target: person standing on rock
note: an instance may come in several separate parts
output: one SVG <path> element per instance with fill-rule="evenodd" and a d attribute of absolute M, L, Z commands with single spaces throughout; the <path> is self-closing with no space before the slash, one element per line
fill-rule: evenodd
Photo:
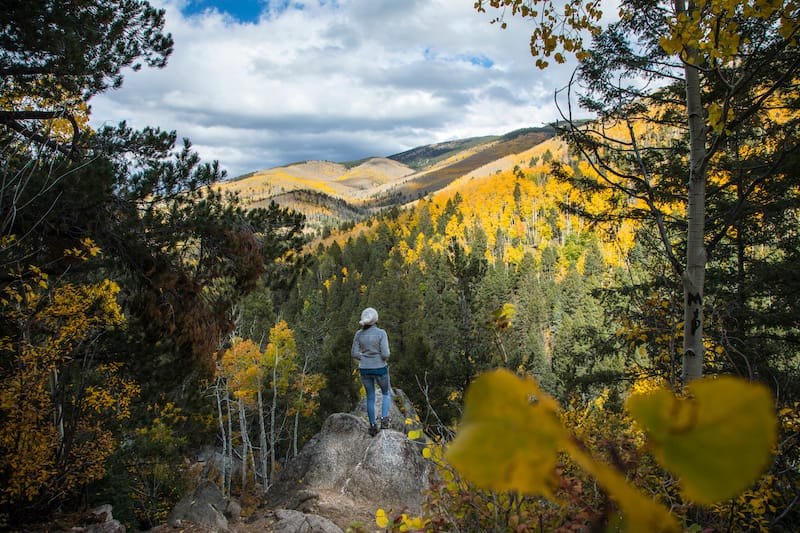
<path fill-rule="evenodd" d="M 375 385 L 380 386 L 382 394 L 381 419 L 381 429 L 388 429 L 390 425 L 389 418 L 389 412 L 391 397 L 389 378 L 388 360 L 390 356 L 387 333 L 382 329 L 376 326 L 378 319 L 378 313 L 374 308 L 368 307 L 362 311 L 359 323 L 361 327 L 356 331 L 351 350 L 352 358 L 359 360 L 359 373 L 366 392 L 366 406 L 370 426 L 369 432 L 372 437 L 378 433 L 375 410 Z"/>

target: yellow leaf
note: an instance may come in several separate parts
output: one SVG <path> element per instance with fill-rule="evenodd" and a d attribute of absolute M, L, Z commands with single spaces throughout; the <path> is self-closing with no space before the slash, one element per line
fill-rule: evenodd
<path fill-rule="evenodd" d="M 770 392 L 766 387 L 732 377 L 722 377 L 715 379 L 708 378 L 691 383 L 689 387 L 690 398 L 677 398 L 669 391 L 663 389 L 650 394 L 632 396 L 627 403 L 627 407 L 634 419 L 647 431 L 652 443 L 654 455 L 661 464 L 680 478 L 682 490 L 687 498 L 701 504 L 709 504 L 735 496 L 751 485 L 768 465 L 777 436 L 777 420 Z"/>
<path fill-rule="evenodd" d="M 466 395 L 463 420 L 456 437 L 447 448 L 446 458 L 464 477 L 480 486 L 498 491 L 515 490 L 530 494 L 551 495 L 555 480 L 555 469 L 559 447 L 568 436 L 559 419 L 557 403 L 540 390 L 536 382 L 529 378 L 519 378 L 509 371 L 502 369 L 482 375 L 471 384 Z"/>
<path fill-rule="evenodd" d="M 382 529 L 384 529 L 388 526 L 389 522 L 386 512 L 382 509 L 377 509 L 375 519 L 377 525 Z"/>
<path fill-rule="evenodd" d="M 409 527 L 415 530 L 423 531 L 427 523 L 427 522 L 420 517 L 416 517 L 408 519 L 407 523 Z"/>
<path fill-rule="evenodd" d="M 636 533 L 641 531 L 656 532 L 671 532 L 678 533 L 680 528 L 676 520 L 664 507 L 629 484 L 625 478 L 617 471 L 603 462 L 594 460 L 573 442 L 568 442 L 567 448 L 572 458 L 588 472 L 592 474 L 618 504 L 624 515 L 617 529 L 627 533 Z"/>

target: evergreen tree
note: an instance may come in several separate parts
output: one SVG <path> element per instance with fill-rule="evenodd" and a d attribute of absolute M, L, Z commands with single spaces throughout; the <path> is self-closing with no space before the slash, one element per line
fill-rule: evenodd
<path fill-rule="evenodd" d="M 270 288 L 292 282 L 299 263 L 303 217 L 273 204 L 266 209 L 244 210 L 235 197 L 226 197 L 208 187 L 225 175 L 216 163 L 202 164 L 188 141 L 175 150 L 176 134 L 149 128 L 137 132 L 122 124 L 93 132 L 85 125 L 90 97 L 121 84 L 125 67 L 138 68 L 139 63 L 163 67 L 172 48 L 172 39 L 163 33 L 163 12 L 142 1 L 21 2 L 11 0 L 0 8 L 0 102 L 0 141 L 4 156 L 0 162 L 0 291 L 29 283 L 43 275 L 63 286 L 90 287 L 106 278 L 121 289 L 115 298 L 126 318 L 125 327 L 103 333 L 101 343 L 91 343 L 100 351 L 60 355 L 76 372 L 61 372 L 59 387 L 50 388 L 48 402 L 81 404 L 89 375 L 101 376 L 103 367 L 117 369 L 122 380 L 136 380 L 146 401 L 131 406 L 131 420 L 115 428 L 111 443 L 126 431 L 129 440 L 158 413 L 149 404 L 173 405 L 177 413 L 191 405 L 193 417 L 175 416 L 176 441 L 186 445 L 205 436 L 202 413 L 194 408 L 205 403 L 199 382 L 210 375 L 220 341 L 233 330 L 232 308 L 263 279 Z M 44 513 L 75 495 L 74 488 L 54 494 L 27 510 L 4 498 L 2 510 L 17 519 L 25 512 Z M 4 380 L 24 352 L 4 350 L 0 356 L 0 378 Z M 0 317 L 3 338 L 25 339 L 11 315 Z M 96 456 L 97 465 L 105 465 L 107 455 Z M 48 290 L 57 291 L 64 287 L 52 285 Z"/>
<path fill-rule="evenodd" d="M 791 81 L 798 73 L 797 23 L 790 29 L 779 8 L 771 14 L 720 11 L 716 33 L 698 47 L 671 40 L 677 31 L 674 17 L 692 16 L 695 6 L 678 1 L 673 12 L 656 5 L 634 7 L 630 13 L 598 35 L 590 58 L 581 66 L 581 79 L 589 88 L 581 102 L 598 113 L 607 124 L 629 125 L 627 135 L 620 133 L 601 136 L 586 128 L 574 127 L 570 133 L 575 145 L 594 163 L 599 175 L 625 194 L 641 200 L 646 212 L 641 214 L 657 222 L 666 254 L 684 283 L 684 342 L 683 369 L 684 381 L 702 374 L 704 307 L 701 303 L 706 290 L 714 292 L 705 282 L 706 262 L 715 259 L 745 212 L 762 209 L 762 186 L 785 190 L 784 155 L 797 143 L 795 120 L 791 114 L 779 116 L 767 109 L 788 109 L 786 97 L 795 92 Z M 681 79 L 662 90 L 649 91 L 616 82 L 634 72 L 641 72 L 654 81 Z M 650 125 L 650 134 L 660 132 L 660 137 L 650 137 L 633 126 L 635 119 Z M 706 15 L 698 14 L 697 27 L 680 31 L 702 31 Z M 686 190 L 689 182 L 688 199 L 679 210 L 674 207 Z M 617 143 L 623 139 L 628 147 L 632 141 L 635 149 L 632 153 Z M 684 234 L 677 248 L 673 236 Z M 688 167 L 679 164 L 688 153 Z M 739 43 L 730 46 L 729 37 Z M 766 149 L 747 150 L 758 145 Z"/>
<path fill-rule="evenodd" d="M 554 12 L 548 17 L 537 18 L 539 1 L 514 0 L 506 2 L 476 2 L 476 8 L 511 6 L 511 13 L 532 18 L 535 23 L 530 52 L 563 61 L 561 49 L 575 53 L 582 62 L 572 90 L 580 85 L 579 104 L 597 114 L 599 121 L 587 124 L 574 120 L 569 111 L 565 111 L 569 141 L 593 167 L 593 173 L 572 174 L 562 166 L 563 175 L 579 184 L 587 192 L 611 192 L 613 200 L 604 216 L 619 216 L 622 199 L 636 199 L 626 203 L 625 215 L 652 220 L 658 226 L 663 252 L 683 285 L 683 315 L 682 383 L 702 376 L 705 358 L 704 305 L 706 265 L 746 211 L 772 183 L 784 181 L 783 164 L 796 146 L 796 115 L 791 106 L 796 100 L 796 79 L 800 70 L 800 16 L 796 2 L 765 2 L 746 6 L 697 3 L 683 0 L 667 3 L 653 1 L 621 3 L 619 20 L 602 28 L 597 2 L 578 3 L 562 16 Z M 584 49 L 581 30 L 589 29 L 594 37 L 592 49 Z M 742 163 L 747 160 L 766 163 L 761 167 Z M 541 56 L 536 63 L 542 68 L 548 63 Z M 726 204 L 717 198 L 736 199 Z"/>

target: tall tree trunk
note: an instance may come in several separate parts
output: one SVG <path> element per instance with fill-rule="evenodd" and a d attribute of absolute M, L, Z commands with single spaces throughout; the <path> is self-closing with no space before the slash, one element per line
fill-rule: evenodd
<path fill-rule="evenodd" d="M 230 496 L 230 495 L 226 490 L 228 487 L 227 479 L 228 475 L 228 452 L 227 447 L 228 441 L 224 421 L 221 394 L 221 377 L 218 377 L 215 388 L 215 394 L 218 411 L 218 421 L 221 434 L 222 446 L 222 456 L 223 460 L 222 467 L 222 484 L 221 488 L 223 495 Z"/>
<path fill-rule="evenodd" d="M 295 413 L 293 430 L 292 449 L 292 457 L 298 456 L 298 440 L 299 422 L 300 412 L 298 408 Z"/>
<path fill-rule="evenodd" d="M 231 403 L 227 383 L 225 381 L 225 393 L 227 417 L 228 439 L 228 447 L 227 445 L 228 457 L 223 459 L 227 461 L 227 465 L 230 470 L 227 480 L 227 494 L 230 494 L 232 481 L 233 467 L 233 421 L 232 423 L 233 418 L 231 410 Z"/>
<path fill-rule="evenodd" d="M 686 269 L 681 273 L 684 290 L 684 330 L 682 368 L 682 381 L 685 386 L 690 381 L 702 377 L 704 357 L 703 330 L 703 290 L 707 258 L 704 237 L 705 232 L 706 152 L 706 128 L 701 96 L 698 54 L 696 48 L 687 48 L 684 67 L 686 86 L 686 99 L 690 146 L 687 218 Z M 696 9 L 691 1 L 687 2 L 688 8 L 684 8 L 684 0 L 675 0 L 676 14 Z"/>
<path fill-rule="evenodd" d="M 257 392 L 258 409 L 259 417 L 259 434 L 260 452 L 259 456 L 261 464 L 262 478 L 263 488 L 265 492 L 268 489 L 271 478 L 268 474 L 267 467 L 268 462 L 267 453 L 267 441 L 263 405 L 263 398 L 261 388 L 259 388 Z"/>
<path fill-rule="evenodd" d="M 292 445 L 293 456 L 298 456 L 298 435 L 299 429 L 300 407 L 302 405 L 305 382 L 305 378 L 308 365 L 308 358 L 306 355 L 301 375 L 300 390 L 298 400 L 298 405 L 295 411 L 293 432 Z"/>
<path fill-rule="evenodd" d="M 63 405 L 60 398 L 58 376 L 58 370 L 54 367 L 50 372 L 49 381 L 51 396 L 55 405 L 53 415 L 53 423 L 56 430 L 58 446 L 57 451 L 57 456 L 60 460 L 65 454 L 65 430 L 63 416 Z"/>
<path fill-rule="evenodd" d="M 240 427 L 240 432 L 242 443 L 242 494 L 245 491 L 247 478 L 247 469 L 249 442 L 246 419 L 243 399 L 238 399 L 238 407 Z"/>
<path fill-rule="evenodd" d="M 273 368 L 272 387 L 273 393 L 272 404 L 270 412 L 270 479 L 273 479 L 275 474 L 276 460 L 275 456 L 276 450 L 276 415 L 278 395 L 277 382 L 277 372 L 279 360 L 279 351 L 276 344 L 275 351 L 275 358 Z"/>

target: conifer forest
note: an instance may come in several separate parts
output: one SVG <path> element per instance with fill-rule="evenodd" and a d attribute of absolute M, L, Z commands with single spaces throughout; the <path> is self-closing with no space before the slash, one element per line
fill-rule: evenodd
<path fill-rule="evenodd" d="M 139 68 L 165 68 L 176 44 L 164 30 L 164 12 L 144 0 L 2 0 L 0 9 L 0 530 L 22 531 L 51 517 L 108 502 L 131 532 L 160 525 L 191 482 L 187 458 L 208 445 L 244 465 L 238 477 L 223 469 L 214 480 L 251 511 L 277 474 L 333 413 L 350 413 L 364 392 L 349 351 L 362 309 L 374 306 L 390 339 L 392 386 L 403 390 L 415 407 L 434 475 L 419 517 L 378 517 L 361 531 L 794 531 L 800 519 L 800 4 L 797 0 L 622 1 L 616 22 L 602 23 L 599 0 L 477 0 L 474 10 L 495 14 L 497 30 L 522 19 L 531 27 L 531 69 L 577 57 L 578 67 L 569 86 L 556 96 L 562 118 L 552 125 L 555 134 L 522 153 L 512 170 L 453 178 L 437 191 L 379 204 L 335 202 L 349 220 L 326 217 L 323 228 L 310 228 L 303 212 L 272 202 L 255 206 L 222 187 L 226 172 L 215 162 L 200 161 L 189 140 L 156 128 L 133 129 L 125 123 L 89 128 L 91 98 L 119 86 Z M 579 105 L 593 114 L 592 121 L 572 116 Z M 320 197 L 313 187 L 296 197 Z"/>

